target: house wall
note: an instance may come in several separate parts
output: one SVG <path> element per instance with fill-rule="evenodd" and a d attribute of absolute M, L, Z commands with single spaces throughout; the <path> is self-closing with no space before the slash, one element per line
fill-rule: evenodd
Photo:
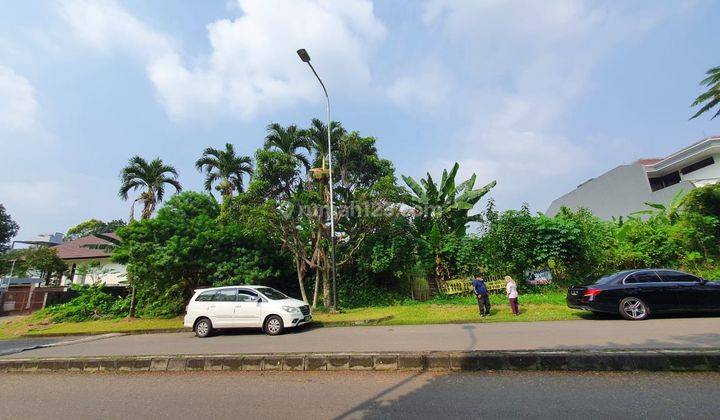
<path fill-rule="evenodd" d="M 64 261 L 71 267 L 75 263 L 75 274 L 71 280 L 68 276 L 63 276 L 62 285 L 79 284 L 83 284 L 87 285 L 99 283 L 104 283 L 107 285 L 118 285 L 126 280 L 126 268 L 124 265 L 112 262 L 109 258 L 101 259 L 77 259 Z M 78 275 L 78 269 L 83 265 L 93 262 L 98 261 L 103 265 L 98 271 L 104 272 L 94 280 L 90 274 L 84 276 Z"/>
<path fill-rule="evenodd" d="M 635 164 L 620 166 L 604 174 L 581 185 L 577 188 L 552 202 L 546 213 L 549 217 L 556 215 L 563 206 L 574 210 L 581 208 L 586 208 L 600 218 L 607 219 L 631 213 L 642 209 L 644 201 L 649 201 L 651 192 L 645 171 L 641 165 Z"/>
<path fill-rule="evenodd" d="M 603 219 L 609 220 L 614 217 L 625 216 L 638 211 L 648 209 L 644 202 L 654 202 L 668 204 L 679 190 L 687 192 L 695 187 L 690 182 L 684 181 L 655 192 L 651 191 L 646 173 L 642 165 L 636 164 L 620 166 L 598 177 L 583 184 L 576 189 L 553 201 L 546 212 L 549 217 L 557 214 L 563 206 L 575 210 L 582 208 L 587 208 L 595 215 Z"/>
<path fill-rule="evenodd" d="M 685 175 L 681 174 L 681 180 L 703 180 L 707 179 L 720 178 L 720 154 L 714 154 L 713 157 L 715 162 L 711 165 L 692 172 Z"/>

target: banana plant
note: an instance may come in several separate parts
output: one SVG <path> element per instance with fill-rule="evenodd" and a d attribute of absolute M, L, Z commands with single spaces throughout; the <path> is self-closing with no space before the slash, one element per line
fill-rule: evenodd
<path fill-rule="evenodd" d="M 469 211 L 497 184 L 495 180 L 478 189 L 474 189 L 477 176 L 473 174 L 469 179 L 456 186 L 455 179 L 460 166 L 456 162 L 449 172 L 444 169 L 439 185 L 434 181 L 431 175 L 427 172 L 427 178 L 421 179 L 419 183 L 411 177 L 402 175 L 403 180 L 410 190 L 406 194 L 404 203 L 414 208 L 416 212 L 424 221 L 437 226 L 441 233 L 448 233 L 453 232 L 464 233 L 468 223 L 475 221 L 480 221 L 481 215 L 469 215 Z"/>
<path fill-rule="evenodd" d="M 638 216 L 647 215 L 652 218 L 657 217 L 662 217 L 666 218 L 670 221 L 673 222 L 677 221 L 679 211 L 685 203 L 685 195 L 684 190 L 679 190 L 672 198 L 667 205 L 661 203 L 645 202 L 644 204 L 651 208 L 634 212 L 629 216 Z"/>
<path fill-rule="evenodd" d="M 460 165 L 456 162 L 449 172 L 444 169 L 439 185 L 435 182 L 430 174 L 419 182 L 408 176 L 401 177 L 409 189 L 404 196 L 404 202 L 415 210 L 415 225 L 420 237 L 434 250 L 435 276 L 438 286 L 449 276 L 449 271 L 443 257 L 442 246 L 444 237 L 449 234 L 461 235 L 465 233 L 468 223 L 481 220 L 481 214 L 471 215 L 469 213 L 479 201 L 486 194 L 496 185 L 496 181 L 491 182 L 479 189 L 475 189 L 476 174 L 457 186 L 455 180 Z"/>

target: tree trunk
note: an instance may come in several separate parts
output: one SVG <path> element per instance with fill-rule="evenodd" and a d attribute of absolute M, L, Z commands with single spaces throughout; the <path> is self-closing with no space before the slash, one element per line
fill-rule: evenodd
<path fill-rule="evenodd" d="M 302 298 L 302 299 L 307 305 L 308 301 L 304 287 L 304 280 L 303 282 L 304 275 L 304 271 L 302 267 L 302 263 L 299 258 L 295 257 L 297 275 Z"/>
<path fill-rule="evenodd" d="M 323 268 L 322 272 L 323 278 L 323 304 L 326 308 L 330 308 L 332 305 L 331 298 L 330 275 L 330 268 L 327 259 L 325 259 L 325 264 L 323 264 Z"/>
<path fill-rule="evenodd" d="M 317 306 L 320 278 L 320 272 L 319 268 L 316 268 L 315 273 L 315 280 L 313 298 L 312 307 L 314 310 Z"/>
<path fill-rule="evenodd" d="M 135 317 L 136 307 L 136 287 L 132 285 L 131 290 L 131 298 L 129 312 L 128 318 L 133 318 Z"/>

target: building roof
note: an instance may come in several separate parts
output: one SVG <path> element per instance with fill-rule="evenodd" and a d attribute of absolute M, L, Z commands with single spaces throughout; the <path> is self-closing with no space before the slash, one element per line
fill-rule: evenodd
<path fill-rule="evenodd" d="M 110 257 L 110 251 L 101 247 L 116 245 L 121 240 L 114 232 L 87 236 L 75 240 L 63 243 L 54 247 L 59 258 L 66 260 L 71 259 L 106 258 Z"/>
<path fill-rule="evenodd" d="M 653 165 L 663 160 L 663 158 L 642 158 L 638 160 L 634 163 L 639 164 L 644 166 Z"/>
<path fill-rule="evenodd" d="M 648 164 L 644 164 L 648 173 L 659 174 L 678 169 L 679 166 L 685 165 L 689 161 L 720 152 L 720 136 L 711 136 L 703 139 L 679 150 L 664 158 L 654 163 Z"/>

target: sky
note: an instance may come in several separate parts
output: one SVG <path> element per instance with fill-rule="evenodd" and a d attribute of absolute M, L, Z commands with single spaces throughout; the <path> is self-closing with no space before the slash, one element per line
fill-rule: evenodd
<path fill-rule="evenodd" d="M 39 1 L 0 0 L 0 201 L 21 227 L 18 240 L 67 229 L 87 219 L 128 219 L 130 204 L 118 198 L 119 172 L 132 155 L 161 159 L 177 168 L 185 190 L 202 190 L 202 177 L 193 166 L 203 149 L 233 143 L 242 154 L 251 155 L 262 144 L 267 123 L 307 125 L 312 118 L 325 116 L 324 96 L 311 71 L 298 59 L 295 50 L 306 47 L 331 96 L 333 119 L 366 136 L 375 136 L 380 155 L 394 162 L 398 174 L 420 177 L 460 162 L 460 177 L 478 174 L 478 183 L 499 182 L 490 194 L 500 209 L 516 208 L 527 202 L 534 211 L 545 211 L 551 201 L 589 178 L 642 157 L 662 157 L 704 137 L 720 134 L 720 121 L 703 116 L 690 122 L 692 100 L 703 90 L 698 84 L 706 70 L 720 64 L 716 22 L 720 19 L 719 1 L 447 0 L 405 1 L 335 0 L 210 0 L 191 2 L 126 0 L 71 0 Z"/>

